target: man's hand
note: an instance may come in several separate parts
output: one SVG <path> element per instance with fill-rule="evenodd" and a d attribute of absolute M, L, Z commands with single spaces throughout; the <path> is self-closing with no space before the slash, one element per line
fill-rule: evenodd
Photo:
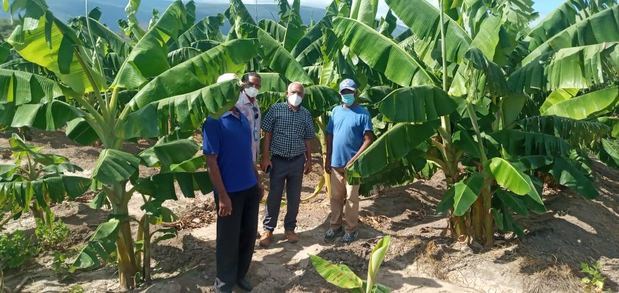
<path fill-rule="evenodd" d="M 269 166 L 271 166 L 271 161 L 269 157 L 264 155 L 261 161 L 260 167 L 263 172 L 267 172 L 266 171 Z"/>
<path fill-rule="evenodd" d="M 228 216 L 232 214 L 232 204 L 230 199 L 227 193 L 225 193 L 219 195 L 219 212 L 218 210 L 219 216 L 223 217 Z"/>
<path fill-rule="evenodd" d="M 304 174 L 309 174 L 311 172 L 312 168 L 311 160 L 307 160 L 305 161 L 304 170 Z"/>

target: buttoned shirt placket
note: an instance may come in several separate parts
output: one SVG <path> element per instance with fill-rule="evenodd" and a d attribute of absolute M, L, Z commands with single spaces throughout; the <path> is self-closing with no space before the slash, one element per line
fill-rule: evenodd
<path fill-rule="evenodd" d="M 260 136 L 261 114 L 260 109 L 256 102 L 251 102 L 244 92 L 240 92 L 239 99 L 236 104 L 237 109 L 247 118 L 249 122 L 252 129 L 252 149 L 253 159 L 255 163 L 259 152 Z"/>

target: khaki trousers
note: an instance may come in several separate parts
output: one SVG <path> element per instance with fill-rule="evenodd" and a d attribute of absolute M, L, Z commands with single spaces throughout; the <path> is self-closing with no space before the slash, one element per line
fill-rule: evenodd
<path fill-rule="evenodd" d="M 359 207 L 359 185 L 351 185 L 347 183 L 345 176 L 345 172 L 344 168 L 333 168 L 331 174 L 331 192 L 332 192 L 330 201 L 331 211 L 331 216 L 330 223 L 332 229 L 339 229 L 344 221 L 344 228 L 346 232 L 354 232 L 358 225 Z"/>

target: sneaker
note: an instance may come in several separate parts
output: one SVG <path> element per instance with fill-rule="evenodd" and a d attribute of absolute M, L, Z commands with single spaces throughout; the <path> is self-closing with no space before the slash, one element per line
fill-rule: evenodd
<path fill-rule="evenodd" d="M 344 232 L 342 228 L 341 227 L 336 229 L 330 228 L 327 230 L 324 237 L 325 241 L 330 242 L 331 242 L 336 238 L 344 234 Z"/>
<path fill-rule="evenodd" d="M 342 242 L 349 244 L 356 240 L 357 236 L 358 236 L 358 232 L 356 231 L 352 231 L 354 232 L 346 232 L 342 238 Z"/>
<path fill-rule="evenodd" d="M 265 248 L 269 246 L 270 246 L 273 241 L 273 233 L 274 232 L 266 230 L 268 231 L 263 232 L 260 239 L 259 244 L 261 247 Z"/>
<path fill-rule="evenodd" d="M 285 236 L 286 238 L 289 243 L 295 243 L 299 241 L 299 236 L 292 230 L 287 230 L 289 231 L 285 231 Z"/>

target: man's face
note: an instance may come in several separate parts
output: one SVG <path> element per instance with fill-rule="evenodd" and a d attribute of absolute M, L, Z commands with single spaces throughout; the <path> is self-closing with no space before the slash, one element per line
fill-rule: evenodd
<path fill-rule="evenodd" d="M 357 93 L 353 90 L 349 89 L 344 89 L 339 93 L 342 95 L 350 94 L 354 94 Z"/>
<path fill-rule="evenodd" d="M 302 99 L 304 96 L 304 91 L 303 86 L 302 86 L 298 84 L 291 84 L 289 87 L 287 95 L 290 96 L 294 94 L 298 94 Z"/>
<path fill-rule="evenodd" d="M 259 90 L 261 89 L 261 80 L 259 77 L 255 76 L 249 76 L 247 84 L 247 87 L 252 87 L 252 86 Z"/>

